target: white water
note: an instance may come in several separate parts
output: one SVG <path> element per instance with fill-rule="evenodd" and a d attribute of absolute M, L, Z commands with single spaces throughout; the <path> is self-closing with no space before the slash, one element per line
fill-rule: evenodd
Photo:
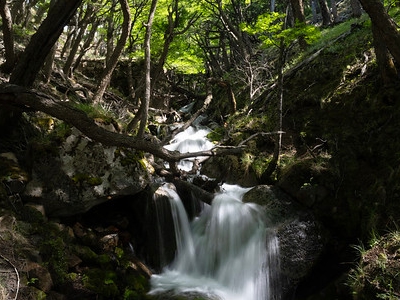
<path fill-rule="evenodd" d="M 182 153 L 193 152 L 208 150 L 212 149 L 215 145 L 213 143 L 206 139 L 206 137 L 210 130 L 206 128 L 202 127 L 195 127 L 191 126 L 184 131 L 177 134 L 170 144 L 163 146 L 167 149 L 173 151 L 178 151 Z M 186 159 L 181 161 L 177 167 L 184 171 L 189 171 L 192 169 L 194 160 L 203 161 L 207 157 L 196 157 L 194 158 Z"/>
<path fill-rule="evenodd" d="M 196 292 L 226 300 L 266 300 L 279 299 L 279 294 L 277 286 L 277 275 L 279 268 L 279 253 L 278 240 L 273 231 L 267 229 L 264 208 L 255 204 L 241 202 L 243 194 L 250 190 L 234 185 L 224 185 L 222 187 L 222 192 L 216 195 L 211 206 L 206 205 L 200 216 L 189 223 L 184 207 L 177 193 L 167 184 L 163 188 L 169 197 L 174 224 L 177 248 L 175 260 L 158 275 L 153 275 L 151 279 L 151 294 L 173 292 L 177 294 L 189 292 Z M 177 150 L 181 152 L 193 152 L 212 149 L 213 145 L 205 137 L 209 131 L 203 128 L 190 127 L 185 131 L 177 135 L 171 145 L 165 146 L 170 150 Z M 179 167 L 184 170 L 191 170 L 193 161 L 183 161 Z"/>
<path fill-rule="evenodd" d="M 276 269 L 279 265 L 277 238 L 271 234 L 267 234 L 264 210 L 258 205 L 241 202 L 241 196 L 248 190 L 235 186 L 222 185 L 225 191 L 217 195 L 213 201 L 212 205 L 206 208 L 199 217 L 190 224 L 178 195 L 167 187 L 168 191 L 172 196 L 171 205 L 176 225 L 177 252 L 175 261 L 159 275 L 153 275 L 151 279 L 152 289 L 150 293 L 154 294 L 171 291 L 175 293 L 196 292 L 229 300 L 261 300 L 278 299 L 273 285 Z"/>

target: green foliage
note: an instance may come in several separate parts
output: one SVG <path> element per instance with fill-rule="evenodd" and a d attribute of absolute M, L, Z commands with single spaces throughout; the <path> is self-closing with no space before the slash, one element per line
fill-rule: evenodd
<path fill-rule="evenodd" d="M 262 43 L 264 47 L 269 47 L 274 46 L 281 47 L 281 41 L 287 47 L 291 45 L 300 36 L 304 38 L 307 43 L 311 43 L 318 39 L 320 35 L 320 31 L 314 26 L 302 23 L 298 23 L 293 27 L 289 28 L 285 28 L 284 20 L 286 16 L 285 14 L 276 12 L 269 12 L 258 16 L 257 21 L 252 25 L 241 23 L 241 29 L 249 34 L 257 36 Z"/>
<path fill-rule="evenodd" d="M 225 129 L 222 127 L 216 127 L 218 128 L 214 128 L 207 136 L 208 139 L 213 142 L 218 142 L 222 140 L 225 135 Z"/>
<path fill-rule="evenodd" d="M 100 105 L 87 104 L 85 103 L 80 102 L 74 104 L 75 107 L 80 110 L 87 114 L 88 117 L 94 119 L 98 118 L 99 119 L 103 120 L 105 122 L 111 122 L 114 118 L 114 117 L 113 113 L 109 110 L 105 109 L 105 107 Z"/>
<path fill-rule="evenodd" d="M 399 263 L 397 257 L 398 250 L 400 249 L 400 232 L 395 230 L 381 237 L 374 234 L 369 244 L 372 245 L 370 249 L 365 249 L 362 243 L 353 247 L 359 252 L 360 260 L 356 266 L 349 274 L 348 281 L 348 285 L 352 288 L 352 292 L 356 299 L 384 299 L 391 300 L 398 299 L 400 288 L 398 277 L 400 276 L 399 267 Z"/>

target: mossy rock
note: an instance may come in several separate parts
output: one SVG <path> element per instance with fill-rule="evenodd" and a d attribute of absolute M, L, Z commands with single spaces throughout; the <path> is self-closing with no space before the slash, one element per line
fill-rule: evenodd
<path fill-rule="evenodd" d="M 117 285 L 118 279 L 117 274 L 113 271 L 96 268 L 90 269 L 85 272 L 83 278 L 84 286 L 98 295 L 104 297 L 108 299 L 117 298 L 120 293 Z"/>

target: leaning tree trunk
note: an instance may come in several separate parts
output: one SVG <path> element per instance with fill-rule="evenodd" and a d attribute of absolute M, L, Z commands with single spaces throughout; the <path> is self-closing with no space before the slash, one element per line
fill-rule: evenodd
<path fill-rule="evenodd" d="M 122 9 L 123 17 L 122 31 L 121 36 L 117 43 L 116 47 L 110 57 L 110 59 L 107 63 L 102 75 L 96 92 L 93 98 L 93 102 L 96 103 L 100 102 L 105 91 L 111 80 L 112 74 L 118 62 L 118 60 L 123 50 L 129 35 L 131 27 L 131 21 L 130 10 L 129 5 L 127 0 L 119 0 Z"/>
<path fill-rule="evenodd" d="M 33 85 L 36 77 L 43 65 L 48 55 L 60 36 L 64 27 L 75 13 L 82 1 L 83 0 L 58 0 L 49 10 L 47 16 L 29 42 L 10 77 L 10 82 L 17 85 L 29 87 Z M 0 107 L 0 129 L 1 134 L 5 134 L 9 133 L 14 124 L 19 120 L 20 112 L 9 107 Z"/>
<path fill-rule="evenodd" d="M 82 0 L 57 0 L 49 10 L 46 19 L 41 24 L 37 31 L 31 38 L 16 66 L 10 78 L 10 83 L 28 87 L 32 86 L 38 73 L 42 67 L 49 53 L 61 34 L 65 25 L 66 26 L 82 2 Z"/>
<path fill-rule="evenodd" d="M 85 41 L 79 54 L 73 66 L 72 71 L 74 71 L 80 64 L 82 60 L 82 59 L 86 53 L 90 48 L 90 46 L 94 39 L 98 27 L 100 22 L 97 20 L 93 22 L 92 21 L 92 26 L 88 35 L 85 39 Z"/>

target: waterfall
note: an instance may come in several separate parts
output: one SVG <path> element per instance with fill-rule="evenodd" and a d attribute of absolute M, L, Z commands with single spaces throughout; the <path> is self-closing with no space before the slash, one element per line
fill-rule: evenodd
<path fill-rule="evenodd" d="M 222 185 L 221 192 L 215 195 L 211 206 L 206 204 L 200 215 L 190 222 L 179 196 L 170 184 L 166 184 L 161 187 L 170 200 L 171 212 L 174 224 L 176 244 L 177 246 L 175 258 L 160 274 L 152 276 L 150 294 L 169 293 L 183 294 L 190 293 L 199 293 L 213 299 L 234 300 L 268 300 L 279 299 L 278 275 L 279 269 L 279 253 L 278 240 L 274 231 L 267 228 L 266 212 L 261 206 L 251 203 L 242 203 L 242 196 L 251 188 L 243 188 L 236 185 Z M 169 149 L 184 152 L 190 152 L 202 150 L 212 146 L 204 140 L 206 134 L 203 129 L 190 128 L 177 137 Z M 181 167 L 188 168 L 187 161 Z"/>
<path fill-rule="evenodd" d="M 169 187 L 164 187 L 171 196 L 171 206 L 174 222 L 177 245 L 176 259 L 158 275 L 153 275 L 151 279 L 152 289 L 150 293 L 154 294 L 168 292 L 179 293 L 195 292 L 227 300 L 265 300 L 278 299 L 276 284 L 276 273 L 279 266 L 279 251 L 277 237 L 271 232 L 266 229 L 265 211 L 259 205 L 248 203 L 242 203 L 241 196 L 248 190 L 237 186 L 223 185 L 224 191 L 216 195 L 211 206 L 207 206 L 200 215 L 189 224 L 188 218 L 178 195 Z"/>

